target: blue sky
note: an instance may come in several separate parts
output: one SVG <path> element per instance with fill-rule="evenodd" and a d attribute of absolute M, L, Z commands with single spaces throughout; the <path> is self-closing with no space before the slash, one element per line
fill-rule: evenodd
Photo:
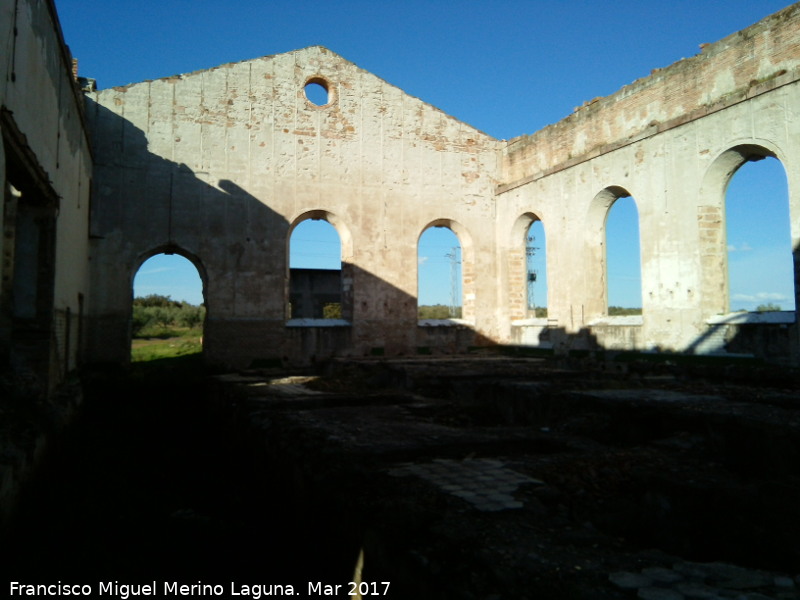
<path fill-rule="evenodd" d="M 571 114 L 573 108 L 594 97 L 608 95 L 657 69 L 698 53 L 700 44 L 717 41 L 792 3 L 785 0 L 622 0 L 603 3 L 598 0 L 520 1 L 377 1 L 229 0 L 225 2 L 200 0 L 56 0 L 64 34 L 83 76 L 94 77 L 101 89 L 181 73 L 319 44 L 482 131 L 504 140 L 536 131 Z M 753 222 L 754 211 L 748 211 L 740 224 L 731 210 L 732 226 L 744 230 L 730 239 L 732 308 L 753 308 L 764 301 L 793 306 L 791 277 L 781 265 L 789 251 L 788 223 L 782 248 L 774 248 L 775 235 L 758 236 Z M 634 282 L 638 275 L 630 223 L 625 223 L 622 203 L 609 216 L 609 233 L 617 220 L 623 221 L 613 239 L 621 242 L 620 258 L 614 259 L 609 246 L 609 303 L 628 306 L 638 303 Z M 759 217 L 773 217 L 768 232 L 780 227 L 781 202 L 764 202 L 763 190 L 774 185 L 743 174 L 735 178 L 730 188 L 744 198 L 759 198 Z M 148 293 L 163 282 L 177 284 L 178 274 L 164 261 L 145 264 L 136 279 L 136 293 Z M 447 289 L 432 292 L 432 302 L 449 303 L 449 261 L 443 261 L 448 274 L 431 276 Z M 194 292 L 173 285 L 172 297 L 199 301 L 199 282 Z M 441 248 L 421 251 L 428 267 L 440 260 Z M 782 205 L 788 215 L 784 176 Z"/>

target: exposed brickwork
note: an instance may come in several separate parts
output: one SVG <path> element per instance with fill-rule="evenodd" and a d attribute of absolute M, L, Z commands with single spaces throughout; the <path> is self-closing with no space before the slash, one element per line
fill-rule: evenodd
<path fill-rule="evenodd" d="M 594 99 L 577 108 L 571 116 L 532 135 L 520 137 L 510 141 L 505 152 L 503 184 L 507 186 L 587 160 L 635 141 L 683 124 L 725 107 L 800 78 L 800 58 L 796 50 L 796 40 L 800 38 L 800 5 L 794 5 L 746 29 L 705 47 L 701 53 L 662 69 L 655 69 L 652 74 L 636 81 L 610 96 Z"/>
<path fill-rule="evenodd" d="M 478 345 L 550 339 L 542 323 L 513 324 L 532 316 L 527 309 L 523 228 L 540 219 L 547 235 L 548 325 L 563 347 L 596 343 L 627 349 L 691 349 L 707 329 L 707 320 L 727 308 L 724 194 L 732 173 L 751 156 L 775 156 L 790 166 L 800 154 L 800 50 L 800 7 L 793 6 L 719 42 L 705 46 L 700 54 L 653 73 L 608 97 L 592 100 L 561 122 L 506 143 L 495 140 L 394 87 L 326 49 L 316 47 L 89 94 L 88 107 L 96 147 L 94 233 L 96 241 L 94 312 L 120 318 L 112 333 L 98 332 L 97 341 L 116 334 L 115 353 L 126 353 L 130 279 L 143 260 L 164 247 L 195 258 L 203 273 L 212 328 L 206 346 L 209 358 L 228 364 L 247 364 L 258 356 L 305 362 L 325 355 L 412 354 L 422 348 L 455 351 Z M 306 218 L 324 218 L 335 226 L 342 242 L 342 296 L 350 328 L 287 328 L 288 238 L 293 228 Z M 431 226 L 451 227 L 462 244 L 463 323 L 456 327 L 417 327 L 417 243 L 422 231 Z M 623 330 L 608 316 L 605 221 L 615 199 L 633 196 L 639 217 L 643 323 Z M 795 243 L 800 245 L 800 186 L 796 169 L 787 168 Z M 321 107 L 307 100 L 304 87 L 311 80 L 328 89 L 328 103 Z M 800 339 L 795 325 L 786 334 Z"/>

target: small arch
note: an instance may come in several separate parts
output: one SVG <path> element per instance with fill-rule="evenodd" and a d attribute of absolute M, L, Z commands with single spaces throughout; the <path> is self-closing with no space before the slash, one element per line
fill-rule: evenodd
<path fill-rule="evenodd" d="M 607 312 L 608 316 L 642 314 L 641 253 L 638 208 L 634 198 L 629 195 L 617 198 L 609 208 L 605 226 L 606 244 L 607 296 Z"/>
<path fill-rule="evenodd" d="M 130 347 L 133 360 L 150 360 L 166 350 L 170 356 L 192 354 L 203 350 L 203 333 L 208 316 L 208 308 L 206 300 L 207 274 L 202 262 L 195 254 L 173 245 L 165 245 L 141 254 L 136 259 L 130 272 L 129 334 L 131 341 Z M 179 340 L 161 342 L 143 341 L 154 336 L 160 338 L 171 336 Z M 164 258 L 148 272 L 148 266 L 160 257 Z"/>
<path fill-rule="evenodd" d="M 586 296 L 583 313 L 585 318 L 591 320 L 598 317 L 609 316 L 609 307 L 618 304 L 638 304 L 638 306 L 622 306 L 627 309 L 641 310 L 641 264 L 638 207 L 635 199 L 627 189 L 619 186 L 609 186 L 597 194 L 590 204 L 587 214 L 587 258 L 585 281 Z M 612 222 L 612 234 L 610 238 L 608 220 L 614 206 L 627 208 L 624 221 L 618 228 L 615 218 Z M 629 198 L 628 204 L 616 202 Z"/>
<path fill-rule="evenodd" d="M 353 252 L 353 247 L 352 236 L 349 229 L 344 221 L 337 215 L 324 209 L 314 209 L 302 213 L 293 219 L 290 224 L 286 241 L 287 256 L 289 256 L 289 245 L 291 236 L 294 230 L 298 225 L 307 220 L 324 220 L 331 224 L 335 229 L 339 237 L 341 244 L 341 254 L 342 262 L 352 262 Z"/>
<path fill-rule="evenodd" d="M 320 321 L 320 325 L 330 324 L 334 325 L 343 324 L 352 318 L 353 278 L 352 239 L 349 230 L 340 218 L 333 213 L 322 209 L 303 212 L 291 222 L 286 240 L 287 266 L 286 312 L 288 320 L 297 319 Z M 300 250 L 304 246 L 313 251 L 303 256 Z M 310 239 L 295 238 L 296 233 L 302 236 L 306 232 Z M 312 222 L 325 222 L 325 226 L 321 228 L 320 223 L 312 226 Z"/>
<path fill-rule="evenodd" d="M 437 278 L 448 282 L 447 304 L 451 309 L 456 309 L 460 307 L 460 311 L 454 310 L 447 317 L 437 316 L 439 318 L 458 318 L 469 321 L 474 320 L 475 298 L 475 280 L 473 248 L 471 237 L 465 227 L 456 221 L 449 219 L 437 219 L 427 224 L 421 231 L 417 239 L 418 259 L 417 295 L 418 303 L 418 309 L 427 301 L 428 293 L 422 291 L 423 286 L 428 287 L 422 282 L 423 276 L 422 262 L 426 262 L 427 258 L 420 255 L 420 251 L 424 247 L 423 238 L 429 230 L 436 228 L 448 229 L 453 235 L 455 245 L 449 246 L 445 244 L 436 250 L 441 250 L 443 265 L 447 268 Z M 441 290 L 436 303 L 441 305 L 443 298 Z"/>
<path fill-rule="evenodd" d="M 177 255 L 189 261 L 196 269 L 201 281 L 202 289 L 203 302 L 206 303 L 206 292 L 208 280 L 208 276 L 205 268 L 202 262 L 198 256 L 174 244 L 166 244 L 155 248 L 140 254 L 134 261 L 132 270 L 130 272 L 130 288 L 133 292 L 133 286 L 135 278 L 144 263 L 153 257 L 160 254 L 168 255 Z"/>
<path fill-rule="evenodd" d="M 548 302 L 547 271 L 547 255 L 545 227 L 538 215 L 532 212 L 526 212 L 517 219 L 511 230 L 511 242 L 508 253 L 510 292 L 510 311 L 512 320 L 531 318 L 546 318 Z"/>

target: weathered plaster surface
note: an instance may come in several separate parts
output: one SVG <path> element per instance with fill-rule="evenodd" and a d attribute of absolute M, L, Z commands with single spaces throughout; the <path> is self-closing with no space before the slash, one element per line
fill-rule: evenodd
<path fill-rule="evenodd" d="M 50 371 L 51 386 L 78 363 L 80 297 L 85 298 L 87 309 L 89 292 L 88 230 L 92 161 L 83 115 L 83 100 L 73 80 L 70 59 L 62 38 L 52 2 L 28 0 L 0 0 L 0 105 L 4 114 L 0 126 L 6 151 L 0 154 L 3 191 L 10 180 L 36 175 L 36 193 L 23 193 L 21 203 L 42 203 L 31 199 L 35 194 L 51 198 L 55 217 L 55 248 L 52 269 L 52 299 L 48 305 L 53 317 L 51 353 L 43 370 Z M 6 263 L 0 293 L 3 297 L 3 319 L 9 318 L 16 225 L 8 220 L 4 209 L 1 224 L 5 231 L 2 249 Z M 67 328 L 73 333 L 65 339 Z"/>
<path fill-rule="evenodd" d="M 205 272 L 208 313 L 207 348 L 213 359 L 236 361 L 228 352 L 248 352 L 250 356 L 301 358 L 308 348 L 292 339 L 296 334 L 286 329 L 287 242 L 292 227 L 305 218 L 327 218 L 337 229 L 342 240 L 345 278 L 352 287 L 352 315 L 347 350 L 359 353 L 378 347 L 412 348 L 416 319 L 416 245 L 427 225 L 451 221 L 470 259 L 464 270 L 476 279 L 471 287 L 493 289 L 494 266 L 494 202 L 501 143 L 388 84 L 324 48 L 314 47 L 172 78 L 97 92 L 87 101 L 96 151 L 97 184 L 93 228 L 102 239 L 96 240 L 93 265 L 101 319 L 122 322 L 128 318 L 131 277 L 141 262 L 155 251 L 170 246 L 195 256 Z M 490 338 L 497 338 L 494 297 L 477 298 L 466 311 L 475 330 Z M 303 86 L 312 77 L 328 81 L 331 103 L 320 108 L 306 99 Z M 125 351 L 127 333 L 114 328 L 115 339 L 99 341 Z"/>
<path fill-rule="evenodd" d="M 537 343 L 560 348 L 586 344 L 615 349 L 693 350 L 709 330 L 708 319 L 727 310 L 724 192 L 732 173 L 746 160 L 770 155 L 780 159 L 788 174 L 793 245 L 800 245 L 800 121 L 796 117 L 800 103 L 800 6 L 791 7 L 626 87 L 610 97 L 593 100 L 562 121 L 535 134 L 501 143 L 364 71 L 325 48 L 315 47 L 96 93 L 86 100 L 96 152 L 93 227 L 94 346 L 125 360 L 132 277 L 140 264 L 154 253 L 170 249 L 192 258 L 202 274 L 209 314 L 205 345 L 209 359 L 233 365 L 263 358 L 303 362 L 333 354 L 410 353 L 430 347 L 452 350 L 493 343 Z M 291 229 L 305 218 L 325 218 L 336 227 L 342 241 L 343 293 L 350 328 L 287 328 L 287 248 Z M 459 237 L 463 253 L 464 323 L 448 328 L 419 327 L 416 319 L 417 241 L 428 226 L 449 226 Z M 643 309 L 641 324 L 620 323 L 606 316 L 605 217 L 616 198 L 630 195 L 635 199 L 640 221 Z M 537 218 L 546 228 L 549 290 L 547 324 L 525 325 L 524 231 Z M 328 84 L 330 104 L 318 107 L 305 98 L 304 86 L 310 79 Z M 797 354 L 797 326 L 789 326 L 789 347 Z"/>
<path fill-rule="evenodd" d="M 533 214 L 543 222 L 547 236 L 550 323 L 571 333 L 589 327 L 606 313 L 606 291 L 603 223 L 609 207 L 619 195 L 633 195 L 639 215 L 644 316 L 640 331 L 630 343 L 608 338 L 608 321 L 592 331 L 603 346 L 686 350 L 705 334 L 708 319 L 728 310 L 727 274 L 724 205 L 726 185 L 737 168 L 748 159 L 774 155 L 781 161 L 787 173 L 793 249 L 800 247 L 800 121 L 796 118 L 800 96 L 800 53 L 796 42 L 800 37 L 800 6 L 796 5 L 704 49 L 702 54 L 662 69 L 606 98 L 596 99 L 566 119 L 535 134 L 512 140 L 504 150 L 503 179 L 497 194 L 497 239 L 509 241 L 501 253 L 520 255 L 524 249 L 521 235 L 505 233 L 514 231 L 520 215 Z M 520 282 L 510 273 L 501 287 L 509 290 L 508 307 L 521 296 Z M 791 340 L 797 352 L 797 328 L 792 325 Z"/>

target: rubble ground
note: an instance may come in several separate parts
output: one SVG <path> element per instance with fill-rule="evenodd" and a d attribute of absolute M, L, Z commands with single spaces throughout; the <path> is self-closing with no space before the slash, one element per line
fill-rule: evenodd
<path fill-rule="evenodd" d="M 294 583 L 301 598 L 306 582 L 347 583 L 359 556 L 364 556 L 362 581 L 391 581 L 388 597 L 475 600 L 534 599 L 800 599 L 800 404 L 797 373 L 786 369 L 698 362 L 684 365 L 643 360 L 570 363 L 524 357 L 466 356 L 332 361 L 321 374 L 258 370 L 209 376 L 200 372 L 136 373 L 87 381 L 84 406 L 67 436 L 51 449 L 37 479 L 26 488 L 11 530 L 0 545 L 5 570 L 15 579 L 152 581 Z"/>
<path fill-rule="evenodd" d="M 259 453 L 273 477 L 292 482 L 300 511 L 328 511 L 361 536 L 368 572 L 408 586 L 400 597 L 473 598 L 800 598 L 800 523 L 796 510 L 800 497 L 800 407 L 792 373 L 737 368 L 735 375 L 714 365 L 692 369 L 672 365 L 598 364 L 574 368 L 538 359 L 496 357 L 334 361 L 324 377 L 289 378 L 256 372 L 218 377 L 218 409 L 232 415 L 250 453 Z"/>

